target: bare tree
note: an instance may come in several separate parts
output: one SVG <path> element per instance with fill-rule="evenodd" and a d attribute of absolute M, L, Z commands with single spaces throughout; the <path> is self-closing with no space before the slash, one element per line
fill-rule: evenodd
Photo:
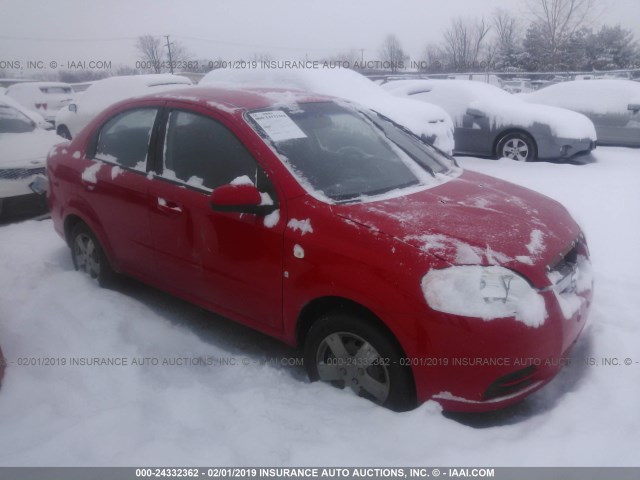
<path fill-rule="evenodd" d="M 517 62 L 517 57 L 521 50 L 522 35 L 521 34 L 521 23 L 513 14 L 506 10 L 502 9 L 497 9 L 494 14 L 493 20 L 493 24 L 496 34 L 493 56 L 499 68 L 507 68 L 514 67 Z"/>
<path fill-rule="evenodd" d="M 385 39 L 380 50 L 380 57 L 383 62 L 388 62 L 392 73 L 396 73 L 399 69 L 403 68 L 403 61 L 407 58 L 396 35 L 390 34 Z"/>
<path fill-rule="evenodd" d="M 162 64 L 164 57 L 164 52 L 162 42 L 160 37 L 155 37 L 150 35 L 146 35 L 138 38 L 136 45 L 136 49 L 138 50 L 140 60 L 149 64 L 147 70 L 151 70 L 155 73 L 162 73 Z"/>
<path fill-rule="evenodd" d="M 450 67 L 455 70 L 463 70 L 476 67 L 481 56 L 484 42 L 491 28 L 484 18 L 473 21 L 459 17 L 452 20 L 451 25 L 444 33 L 443 48 L 447 55 Z"/>
<path fill-rule="evenodd" d="M 565 43 L 581 28 L 590 25 L 601 10 L 600 0 L 526 0 L 526 4 L 534 19 L 534 23 L 541 29 L 551 61 L 551 68 L 555 69 L 559 62 L 560 51 Z"/>
<path fill-rule="evenodd" d="M 147 63 L 145 70 L 160 74 L 164 71 L 172 70 L 168 64 L 169 58 L 166 37 L 158 37 L 150 35 L 146 35 L 138 38 L 136 45 L 139 55 L 140 60 Z M 170 59 L 174 67 L 175 65 L 179 71 L 184 68 L 180 65 L 187 62 L 193 58 L 184 45 L 175 40 L 171 40 L 170 44 L 171 52 Z"/>

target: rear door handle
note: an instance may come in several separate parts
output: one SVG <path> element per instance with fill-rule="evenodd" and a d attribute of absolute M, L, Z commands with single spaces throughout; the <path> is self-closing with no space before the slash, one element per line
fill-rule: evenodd
<path fill-rule="evenodd" d="M 157 206 L 159 210 L 168 213 L 177 214 L 181 214 L 183 210 L 181 206 L 175 202 L 167 200 L 161 197 L 157 197 Z"/>

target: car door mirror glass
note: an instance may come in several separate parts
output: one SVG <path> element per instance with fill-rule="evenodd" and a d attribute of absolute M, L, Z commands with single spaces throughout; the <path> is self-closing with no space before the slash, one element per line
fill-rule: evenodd
<path fill-rule="evenodd" d="M 70 112 L 77 113 L 77 105 L 73 103 L 72 103 L 68 105 L 68 108 Z"/>
<path fill-rule="evenodd" d="M 467 114 L 474 117 L 481 118 L 485 116 L 484 112 L 481 111 L 481 110 L 474 108 L 471 108 L 467 109 Z"/>

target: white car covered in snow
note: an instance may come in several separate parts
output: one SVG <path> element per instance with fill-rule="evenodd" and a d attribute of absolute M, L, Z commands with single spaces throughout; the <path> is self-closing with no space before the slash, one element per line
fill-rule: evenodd
<path fill-rule="evenodd" d="M 505 157 L 520 161 L 539 159 L 569 159 L 578 154 L 590 152 L 596 145 L 596 133 L 593 123 L 585 116 L 569 110 L 544 105 L 530 104 L 499 88 L 482 82 L 459 80 L 400 80 L 387 83 L 382 86 L 394 95 L 420 100 L 438 105 L 450 114 L 455 124 L 455 149 L 456 153 L 493 157 Z"/>
<path fill-rule="evenodd" d="M 5 216 L 26 213 L 33 208 L 40 210 L 45 209 L 44 197 L 39 197 L 32 192 L 29 186 L 36 176 L 45 172 L 45 162 L 47 154 L 55 144 L 60 143 L 60 138 L 52 131 L 48 131 L 41 128 L 28 116 L 22 112 L 4 97 L 0 98 L 0 216 Z"/>
<path fill-rule="evenodd" d="M 453 137 L 453 124 L 447 112 L 435 105 L 414 101 L 410 99 L 397 99 L 370 80 L 355 71 L 346 69 L 327 70 L 313 69 L 267 69 L 259 68 L 242 70 L 220 69 L 210 71 L 200 82 L 201 86 L 215 84 L 227 87 L 240 86 L 294 89 L 343 98 L 366 106 L 400 124 L 446 153 L 452 153 L 454 144 Z"/>
<path fill-rule="evenodd" d="M 26 108 L 42 115 L 49 122 L 54 122 L 57 112 L 72 102 L 74 96 L 74 92 L 70 84 L 58 82 L 26 82 L 14 84 L 8 87 L 5 95 L 10 96 Z"/>
<path fill-rule="evenodd" d="M 106 108 L 115 103 L 128 98 L 179 88 L 183 88 L 193 84 L 190 79 L 182 76 L 169 74 L 150 74 L 142 75 L 111 77 L 95 82 L 77 97 L 76 101 L 70 104 L 59 112 L 55 119 L 56 131 L 63 138 L 71 139 L 99 113 Z"/>

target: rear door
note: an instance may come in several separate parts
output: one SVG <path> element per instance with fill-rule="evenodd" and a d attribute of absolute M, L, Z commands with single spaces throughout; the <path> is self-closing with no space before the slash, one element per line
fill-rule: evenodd
<path fill-rule="evenodd" d="M 270 328 L 280 328 L 282 297 L 282 251 L 284 220 L 278 212 L 267 218 L 259 215 L 212 211 L 209 202 L 210 193 L 217 187 L 234 182 L 252 182 L 261 190 L 265 202 L 271 202 L 280 207 L 274 185 L 263 169 L 236 135 L 220 120 L 181 107 L 168 110 L 158 151 L 159 157 L 156 167 L 160 174 L 151 181 L 150 199 L 151 203 L 150 220 L 157 270 L 157 280 L 169 290 L 207 305 L 218 312 L 249 324 Z"/>
<path fill-rule="evenodd" d="M 149 180 L 147 176 L 147 160 L 155 125 L 159 111 L 159 107 L 141 107 L 122 112 L 108 120 L 99 131 L 93 151 L 88 154 L 93 158 L 79 160 L 82 166 L 80 182 L 80 194 L 95 220 L 102 229 L 114 254 L 114 259 L 119 269 L 136 276 L 147 278 L 153 274 L 153 268 L 149 224 Z M 71 157 L 80 156 L 80 152 L 73 152 Z"/>

